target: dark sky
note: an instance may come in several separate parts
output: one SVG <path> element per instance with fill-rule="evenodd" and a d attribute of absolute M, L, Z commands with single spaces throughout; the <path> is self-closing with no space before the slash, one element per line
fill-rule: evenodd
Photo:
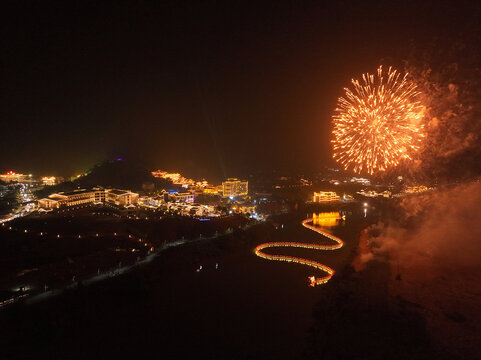
<path fill-rule="evenodd" d="M 340 1 L 250 2 L 240 1 L 109 2 L 105 1 L 10 1 L 1 9 L 1 87 L 0 110 L 1 122 L 0 171 L 13 170 L 43 174 L 69 175 L 89 168 L 96 162 L 115 157 L 140 159 L 153 169 L 178 170 L 192 176 L 219 179 L 225 176 L 242 176 L 258 170 L 314 171 L 331 162 L 330 119 L 337 98 L 351 78 L 362 72 L 374 71 L 380 62 L 399 66 L 411 43 L 422 46 L 423 42 L 453 34 L 478 19 L 479 9 L 456 1 L 400 1 L 358 2 Z"/>

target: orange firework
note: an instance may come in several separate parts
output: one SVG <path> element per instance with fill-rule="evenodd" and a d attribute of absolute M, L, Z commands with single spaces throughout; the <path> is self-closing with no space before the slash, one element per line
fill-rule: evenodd
<path fill-rule="evenodd" d="M 377 171 L 383 171 L 391 167 L 397 166 L 402 159 L 412 160 L 411 154 L 419 150 L 423 134 L 423 127 L 421 123 L 424 108 L 417 99 L 419 95 L 415 84 L 407 80 L 408 73 L 403 76 L 398 72 L 390 67 L 386 74 L 381 65 L 377 71 L 377 76 L 368 73 L 362 75 L 362 80 L 352 80 L 353 90 L 345 88 L 345 97 L 339 97 L 333 118 L 334 126 L 333 132 L 334 136 L 334 159 L 343 165 L 344 169 L 352 168 L 357 173 L 364 171 L 371 174 Z"/>

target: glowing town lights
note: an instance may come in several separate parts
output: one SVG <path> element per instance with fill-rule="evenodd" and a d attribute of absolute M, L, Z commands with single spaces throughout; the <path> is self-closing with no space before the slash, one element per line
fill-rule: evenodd
<path fill-rule="evenodd" d="M 28 175 L 24 174 L 17 173 L 13 171 L 8 171 L 4 174 L 0 174 L 0 180 L 7 182 L 7 183 L 12 182 L 20 182 L 24 180 L 27 180 Z"/>
<path fill-rule="evenodd" d="M 194 180 L 183 177 L 180 173 L 169 173 L 165 171 L 159 170 L 152 172 L 152 174 L 154 177 L 166 179 L 170 180 L 173 184 L 180 185 L 193 185 L 196 183 Z"/>
<path fill-rule="evenodd" d="M 407 80 L 408 73 L 403 76 L 390 66 L 386 74 L 381 65 L 377 71 L 377 75 L 367 74 L 362 74 L 362 80 L 352 80 L 353 90 L 345 88 L 345 97 L 340 97 L 333 118 L 334 128 L 333 133 L 334 159 L 346 169 L 352 168 L 357 173 L 365 172 L 372 174 L 376 171 L 384 171 L 391 167 L 397 166 L 402 159 L 412 160 L 411 154 L 419 150 L 421 142 L 424 136 L 421 121 L 423 117 L 424 108 L 417 99 L 419 95 L 415 84 Z"/>
<path fill-rule="evenodd" d="M 334 202 L 339 201 L 340 197 L 334 192 L 331 192 L 321 191 L 319 192 L 314 192 L 313 198 L 313 202 Z"/>
<path fill-rule="evenodd" d="M 254 250 L 255 254 L 260 257 L 269 260 L 293 262 L 313 267 L 327 273 L 327 276 L 317 278 L 314 276 L 309 277 L 310 286 L 313 286 L 323 284 L 329 281 L 335 272 L 334 270 L 329 267 L 318 262 L 301 258 L 281 255 L 272 255 L 262 252 L 261 250 L 272 247 L 288 247 L 303 248 L 319 250 L 335 250 L 340 248 L 344 245 L 342 240 L 316 227 L 307 223 L 313 222 L 313 218 L 302 220 L 302 225 L 307 228 L 336 242 L 336 244 L 330 245 L 318 245 L 306 243 L 292 242 L 274 242 L 259 244 Z"/>
<path fill-rule="evenodd" d="M 56 178 L 57 177 L 51 176 L 49 177 L 43 177 L 41 178 L 42 184 L 46 186 L 50 186 L 55 185 L 57 181 Z"/>

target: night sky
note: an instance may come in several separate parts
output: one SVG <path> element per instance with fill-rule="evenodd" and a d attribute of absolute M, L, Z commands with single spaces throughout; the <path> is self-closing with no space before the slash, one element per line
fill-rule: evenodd
<path fill-rule="evenodd" d="M 39 174 L 68 175 L 85 170 L 102 160 L 120 157 L 138 159 L 152 169 L 177 170 L 194 177 L 221 179 L 225 176 L 242 176 L 261 170 L 298 171 L 315 171 L 331 163 L 330 119 L 338 97 L 351 78 L 368 71 L 374 71 L 380 63 L 399 66 L 412 45 L 419 47 L 435 38 L 443 39 L 469 29 L 479 18 L 479 8 L 457 1 L 326 1 L 267 2 L 223 1 L 128 2 L 120 1 L 12 1 L 2 5 L 1 20 L 0 171 L 14 170 Z"/>

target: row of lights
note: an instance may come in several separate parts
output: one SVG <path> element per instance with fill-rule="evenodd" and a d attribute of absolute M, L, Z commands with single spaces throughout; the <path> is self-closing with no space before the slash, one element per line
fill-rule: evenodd
<path fill-rule="evenodd" d="M 258 245 L 254 250 L 255 254 L 260 257 L 269 260 L 282 261 L 300 263 L 300 264 L 310 266 L 328 273 L 328 275 L 323 277 L 317 277 L 313 276 L 309 277 L 310 286 L 320 285 L 326 283 L 331 279 L 335 272 L 332 268 L 315 261 L 296 257 L 280 255 L 271 255 L 260 251 L 266 248 L 275 247 L 288 247 L 305 248 L 319 250 L 335 250 L 341 248 L 343 245 L 343 240 L 309 224 L 313 219 L 309 218 L 302 221 L 302 225 L 306 228 L 326 237 L 336 242 L 336 244 L 330 245 L 319 245 L 295 242 L 271 242 Z"/>
<path fill-rule="evenodd" d="M 40 232 L 39 235 L 42 236 L 47 235 L 47 232 Z M 10 226 L 9 225 L 8 230 L 12 230 L 14 231 L 17 229 L 15 229 Z M 24 234 L 30 232 L 26 229 L 23 230 Z M 58 234 L 57 233 L 56 238 L 60 238 L 61 236 L 62 235 Z M 113 234 L 114 236 L 118 236 L 117 232 L 114 232 Z M 99 237 L 99 233 L 97 233 L 96 232 L 95 237 Z M 78 238 L 82 238 L 81 234 L 77 235 Z M 128 238 L 132 238 L 132 235 L 130 234 L 129 233 Z M 142 240 L 140 237 L 137 241 L 142 242 Z M 2 227 L 5 227 L 5 225 L 6 224 L 2 223 Z M 144 243 L 146 244 L 148 243 Z M 146 246 L 148 245 L 144 245 Z"/>

